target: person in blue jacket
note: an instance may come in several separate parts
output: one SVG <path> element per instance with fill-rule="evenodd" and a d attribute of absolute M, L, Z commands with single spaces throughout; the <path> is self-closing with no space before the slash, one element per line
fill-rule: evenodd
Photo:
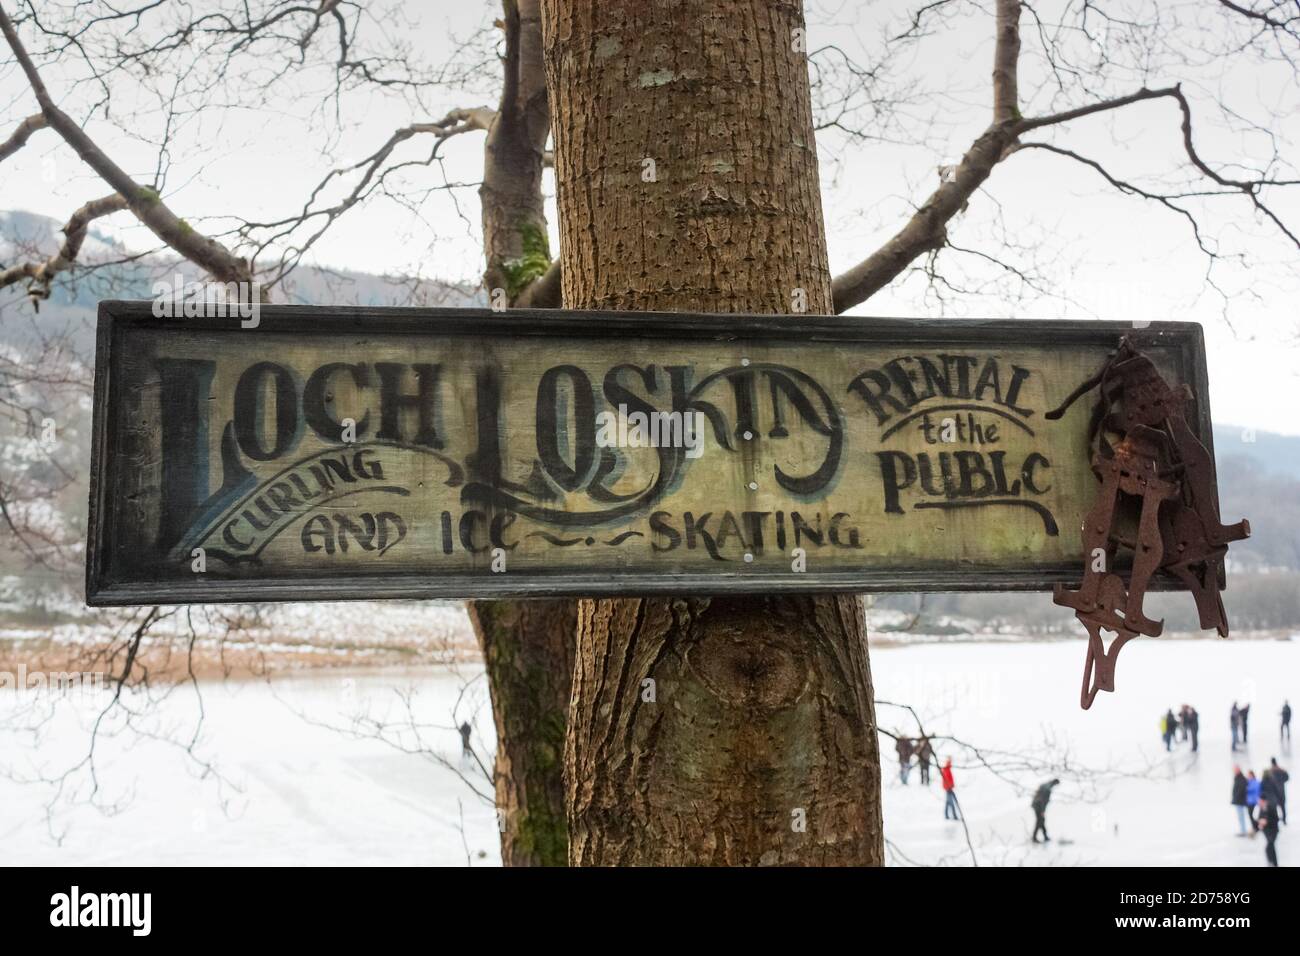
<path fill-rule="evenodd" d="M 1247 777 L 1247 806 L 1252 825 L 1256 824 L 1256 810 L 1259 800 L 1261 788 L 1261 783 L 1253 770 L 1248 772 Z"/>

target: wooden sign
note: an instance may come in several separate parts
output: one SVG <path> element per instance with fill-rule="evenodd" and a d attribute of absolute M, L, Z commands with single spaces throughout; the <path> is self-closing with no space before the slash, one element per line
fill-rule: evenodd
<path fill-rule="evenodd" d="M 1087 400 L 1055 422 L 1043 416 L 1099 367 L 1124 333 L 1133 336 L 1171 382 L 1187 383 L 1195 395 L 1191 426 L 1208 447 L 1211 436 L 1202 335 L 1197 325 L 1046 321 L 915 321 L 844 317 L 333 308 L 262 306 L 260 318 L 155 318 L 150 303 L 112 301 L 100 303 L 87 597 L 90 604 L 412 597 L 474 597 L 807 591 L 1038 589 L 1079 580 L 1082 564 L 1081 521 L 1098 491 L 1089 461 Z"/>

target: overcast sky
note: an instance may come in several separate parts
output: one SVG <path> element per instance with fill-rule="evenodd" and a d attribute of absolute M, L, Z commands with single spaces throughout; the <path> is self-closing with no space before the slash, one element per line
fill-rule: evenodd
<path fill-rule="evenodd" d="M 1229 249 L 1249 255 L 1250 268 L 1223 263 L 1213 275 L 1231 302 L 1226 321 L 1223 298 L 1206 287 L 1207 258 L 1197 249 L 1185 221 L 1155 204 L 1117 193 L 1094 172 L 1059 157 L 1029 149 L 1006 160 L 949 231 L 954 244 L 1002 257 L 1021 268 L 1041 267 L 1053 295 L 1022 296 L 1018 281 L 973 255 L 948 253 L 940 263 L 962 289 L 938 301 L 919 276 L 906 279 L 853 311 L 864 316 L 1014 316 L 1199 321 L 1207 332 L 1215 420 L 1300 435 L 1297 332 L 1300 327 L 1300 259 L 1294 246 L 1235 198 L 1216 198 L 1205 211 L 1205 222 Z M 295 211 L 328 169 L 363 158 L 400 126 L 440 117 L 448 108 L 492 104 L 492 84 L 433 90 L 417 107 L 397 96 L 358 93 L 341 100 L 339 116 L 322 120 L 311 82 L 280 85 L 254 109 L 212 110 L 180 118 L 168 157 L 165 196 L 179 214 L 208 229 L 225 214 L 266 220 Z M 969 4 L 898 63 L 895 88 L 907 95 L 891 126 L 864 125 L 884 139 L 854 140 L 835 130 L 819 135 L 832 272 L 838 272 L 878 247 L 936 184 L 938 165 L 956 160 L 989 120 L 992 23 L 988 15 Z M 481 270 L 476 185 L 481 172 L 483 135 L 477 132 L 449 142 L 442 170 L 421 167 L 405 178 L 406 202 L 378 201 L 346 214 L 318 245 L 313 261 L 334 267 L 476 281 Z M 1260 162 L 1271 152 L 1268 136 L 1227 130 L 1212 101 L 1226 98 L 1240 119 L 1272 130 L 1282 154 L 1299 164 L 1300 98 L 1294 76 L 1286 68 L 1208 57 L 1196 65 L 1157 70 L 1145 80 L 1151 87 L 1182 81 L 1198 109 L 1197 146 L 1211 162 Z M 1118 176 L 1139 177 L 1175 169 L 1182 159 L 1178 109 L 1172 101 L 1156 101 L 1076 122 L 1052 135 L 1052 141 L 1106 162 Z M 3 166 L 0 208 L 29 210 L 64 220 L 75 207 L 107 190 L 46 130 Z M 813 0 L 809 3 L 810 49 L 834 43 L 864 65 L 877 62 L 882 32 L 918 3 Z M 392 25 L 429 64 L 446 60 L 497 12 L 496 2 L 397 3 L 410 26 Z M 114 94 L 120 125 L 97 118 L 87 128 L 103 147 L 140 180 L 152 179 L 162 121 L 136 109 L 149 100 L 124 88 Z M 1055 110 L 1032 34 L 1027 29 L 1021 87 L 1026 115 Z M 6 130 L 36 107 L 20 76 L 8 65 L 0 67 L 0 120 Z M 50 66 L 45 73 L 53 94 L 68 106 L 87 103 L 89 89 L 72 85 L 77 69 Z M 1193 30 L 1209 0 L 1161 5 L 1174 30 Z M 148 248 L 152 238 L 123 213 L 100 223 L 134 248 Z M 1272 202 L 1293 227 L 1300 226 L 1300 198 L 1279 196 Z M 416 138 L 402 155 L 421 156 L 429 147 Z M 428 191 L 445 179 L 466 188 Z M 1036 4 L 1043 16 L 1060 5 Z M 1189 47 L 1205 44 L 1189 34 Z"/>

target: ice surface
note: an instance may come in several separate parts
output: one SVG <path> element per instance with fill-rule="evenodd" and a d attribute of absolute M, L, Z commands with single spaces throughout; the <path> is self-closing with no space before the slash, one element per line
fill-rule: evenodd
<path fill-rule="evenodd" d="M 969 754 L 954 752 L 957 787 L 981 864 L 1114 865 L 1263 865 L 1263 839 L 1239 839 L 1234 807 L 1230 805 L 1232 766 L 1262 770 L 1273 755 L 1294 776 L 1290 749 L 1279 746 L 1277 716 L 1285 697 L 1300 698 L 1300 643 L 1293 641 L 1164 640 L 1140 638 L 1123 647 L 1117 669 L 1117 693 L 1100 693 L 1089 712 L 1080 709 L 1078 701 L 1084 653 L 1084 641 L 1033 644 L 931 645 L 875 651 L 872 661 L 877 700 L 909 701 L 924 715 L 935 714 L 926 729 L 1016 754 L 1039 753 L 1049 738 L 1058 757 L 1067 747 L 1070 766 L 1109 769 L 1095 786 L 1073 782 L 1067 772 L 1017 774 L 1030 792 L 1021 791 L 989 771 L 959 769 L 975 762 Z M 930 789 L 918 786 L 915 769 L 906 788 L 899 782 L 891 746 L 885 756 L 884 814 L 887 840 L 918 863 L 970 863 L 961 826 L 942 820 L 942 797 L 936 773 Z M 1159 729 L 1160 715 L 1187 702 L 1200 712 L 1200 753 L 1183 743 L 1166 756 Z M 1031 789 L 1052 776 L 1062 777 L 1047 811 L 1051 845 L 1032 846 Z M 1232 754 L 1229 714 L 1233 700 L 1251 704 L 1249 747 Z M 880 706 L 877 716 L 881 728 L 912 730 L 901 710 Z M 1284 828 L 1277 847 L 1283 866 L 1296 861 L 1300 845 Z M 1300 792 L 1300 779 L 1295 779 L 1287 796 Z"/>

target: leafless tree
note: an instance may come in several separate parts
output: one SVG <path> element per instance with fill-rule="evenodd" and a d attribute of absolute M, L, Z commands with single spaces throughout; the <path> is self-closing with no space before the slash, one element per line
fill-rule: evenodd
<path fill-rule="evenodd" d="M 558 306 L 563 265 L 550 250 L 545 183 L 552 119 L 546 91 L 539 0 L 503 0 L 498 19 L 460 41 L 445 62 L 426 64 L 405 34 L 401 4 L 220 0 L 201 6 L 144 0 L 121 7 L 99 0 L 6 2 L 0 8 L 0 23 L 23 93 L 12 100 L 0 162 L 49 139 L 97 183 L 68 219 L 61 245 L 4 265 L 0 285 L 22 285 L 36 306 L 57 282 L 83 279 L 82 249 L 89 225 L 102 216 L 129 214 L 153 236 L 153 252 L 178 257 L 220 282 L 258 282 L 267 296 L 282 293 L 325 235 L 363 207 L 384 201 L 417 217 L 421 201 L 438 191 L 456 202 L 477 188 L 485 290 L 516 306 Z M 1300 182 L 1284 128 L 1296 86 L 1300 12 L 1286 0 L 1055 0 L 931 0 L 896 5 L 876 24 L 878 35 L 851 48 L 847 42 L 808 51 L 820 146 L 839 171 L 852 170 L 874 146 L 898 143 L 934 156 L 903 189 L 909 211 L 890 226 L 888 238 L 833 280 L 833 307 L 838 313 L 861 306 L 883 289 L 918 280 L 941 302 L 1008 277 L 1023 295 L 1060 291 L 1019 224 L 1006 222 L 999 192 L 1015 190 L 1014 166 L 1035 161 L 1085 171 L 1102 187 L 1166 212 L 1186 228 L 1204 262 L 1206 286 L 1232 301 L 1217 279 L 1225 264 L 1249 268 L 1261 237 L 1292 266 L 1299 241 L 1292 196 Z M 322 156 L 345 155 L 285 210 L 244 209 L 210 220 L 185 217 L 167 180 L 179 131 L 196 116 L 218 117 L 287 97 L 313 126 Z M 989 35 L 993 45 L 989 83 L 979 90 L 932 90 L 914 74 L 927 55 L 955 34 Z M 1168 149 L 1154 169 L 1116 142 L 1101 156 L 1078 144 L 1078 132 L 1134 115 L 1167 134 Z M 69 547 L 13 516 L 41 492 L 0 478 L 4 522 L 33 562 L 52 561 Z M 411 119 L 380 141 L 357 148 L 349 111 L 373 95 L 404 103 Z M 0 405 L 30 420 L 34 406 L 22 389 L 62 375 L 16 360 L 0 366 Z M 446 173 L 445 150 L 476 140 L 482 132 L 483 172 L 479 182 L 454 181 Z M 111 154 L 116 129 L 157 145 L 154 169 L 131 172 Z M 545 642 L 517 615 L 511 629 L 479 636 L 561 655 L 568 640 Z M 1261 101 L 1256 84 L 1224 82 L 1227 71 L 1244 71 L 1287 92 Z M 496 686 L 498 708 L 512 707 L 509 685 Z M 571 627 L 560 605 L 544 627 Z M 1241 151 L 1223 156 L 1223 144 L 1236 142 Z M 448 110 L 453 92 L 466 98 Z"/>

